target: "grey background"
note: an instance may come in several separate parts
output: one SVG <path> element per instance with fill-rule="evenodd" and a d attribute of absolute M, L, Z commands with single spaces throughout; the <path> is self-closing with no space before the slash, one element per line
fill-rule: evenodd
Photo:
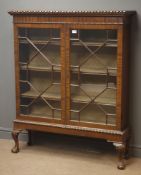
<path fill-rule="evenodd" d="M 130 114 L 130 118 L 132 130 L 132 145 L 136 151 L 136 155 L 141 155 L 141 135 L 140 137 L 141 129 L 141 67 L 140 69 L 141 61 L 141 4 L 141 0 L 38 0 L 0 0 L 0 138 L 10 138 L 10 132 L 12 129 L 12 121 L 15 117 L 15 85 L 14 68 L 13 35 L 12 17 L 6 12 L 13 9 L 24 10 L 137 10 L 137 17 L 133 21 L 131 47 L 132 53 L 130 61 Z"/>

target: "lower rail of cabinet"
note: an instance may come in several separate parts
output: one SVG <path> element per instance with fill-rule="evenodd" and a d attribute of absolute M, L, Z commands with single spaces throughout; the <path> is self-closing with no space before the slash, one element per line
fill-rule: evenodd
<path fill-rule="evenodd" d="M 15 142 L 15 146 L 12 148 L 12 152 L 14 153 L 18 153 L 19 151 L 19 138 L 18 140 L 19 133 L 23 131 L 24 130 L 28 130 L 29 136 L 29 142 L 30 144 L 30 140 L 31 134 L 30 136 L 30 131 L 40 131 L 53 133 L 71 135 L 81 136 L 85 137 L 96 138 L 104 139 L 108 141 L 113 142 L 114 147 L 115 146 L 118 153 L 118 169 L 124 169 L 125 167 L 125 160 L 128 156 L 129 146 L 129 133 L 128 129 L 123 130 L 125 131 L 111 130 L 96 128 L 92 128 L 76 126 L 59 124 L 54 124 L 42 122 L 38 122 L 19 120 L 14 120 L 14 128 L 12 134 L 13 138 Z"/>

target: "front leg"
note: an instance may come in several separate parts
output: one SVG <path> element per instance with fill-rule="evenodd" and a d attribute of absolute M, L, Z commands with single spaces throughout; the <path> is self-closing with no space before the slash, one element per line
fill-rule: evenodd
<path fill-rule="evenodd" d="M 121 170 L 125 169 L 125 160 L 124 155 L 125 157 L 125 152 L 126 148 L 124 143 L 113 143 L 113 144 L 116 148 L 118 155 L 118 164 L 117 168 Z"/>
<path fill-rule="evenodd" d="M 18 138 L 19 134 L 21 131 L 19 130 L 15 130 L 13 131 L 12 132 L 12 136 L 14 140 L 15 144 L 15 146 L 11 149 L 12 153 L 18 153 L 19 151 L 19 142 Z"/>

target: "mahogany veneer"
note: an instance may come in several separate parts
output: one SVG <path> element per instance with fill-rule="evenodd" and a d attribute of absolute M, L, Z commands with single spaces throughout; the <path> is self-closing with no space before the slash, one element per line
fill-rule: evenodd
<path fill-rule="evenodd" d="M 14 125 L 12 134 L 15 142 L 15 146 L 11 151 L 15 153 L 19 152 L 19 146 L 18 135 L 23 130 L 28 130 L 29 134 L 29 139 L 31 139 L 31 130 L 88 137 L 104 139 L 113 143 L 118 152 L 119 156 L 118 169 L 125 169 L 124 160 L 128 152 L 129 131 L 128 122 L 128 66 L 130 54 L 129 53 L 129 43 L 131 18 L 135 13 L 135 11 L 97 11 L 93 12 L 81 11 L 72 11 L 68 12 L 60 11 L 10 11 L 9 14 L 13 16 L 14 30 L 15 56 L 16 93 L 16 118 L 14 121 Z"/>

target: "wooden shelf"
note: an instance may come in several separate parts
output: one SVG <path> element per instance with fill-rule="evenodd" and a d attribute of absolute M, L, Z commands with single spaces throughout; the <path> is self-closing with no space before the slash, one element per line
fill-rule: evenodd
<path fill-rule="evenodd" d="M 117 74 L 117 69 L 116 60 L 113 55 L 111 57 L 107 55 L 105 56 L 104 54 L 103 59 L 104 57 L 104 62 L 101 58 L 100 61 L 96 60 L 94 59 L 96 58 L 92 58 L 82 65 L 80 67 L 80 72 L 81 74 L 98 75 L 107 75 L 108 72 L 109 76 L 116 76 Z M 51 65 L 47 64 L 47 62 L 42 60 L 42 63 L 40 58 L 39 57 L 40 63 L 38 63 L 38 59 L 36 57 L 36 60 L 32 61 L 29 65 L 28 63 L 28 68 L 26 63 L 22 63 L 21 61 L 20 66 L 21 70 L 28 70 L 26 69 L 37 71 L 44 71 L 51 72 L 52 70 L 52 69 Z M 61 65 L 59 64 L 56 63 L 58 62 L 54 60 L 58 60 L 58 58 L 54 58 L 53 63 L 53 71 L 58 72 L 62 71 L 61 70 Z M 70 67 L 71 71 L 74 73 L 78 73 L 79 71 L 79 65 L 77 62 L 75 65 L 73 64 Z M 72 64 L 73 62 L 74 63 L 73 59 L 72 60 Z"/>
<path fill-rule="evenodd" d="M 107 69 L 106 68 L 104 69 L 94 70 L 87 68 L 89 67 L 83 67 L 85 68 L 80 68 L 80 72 L 81 74 L 96 75 L 105 75 L 106 77 L 107 73 L 107 70 L 108 69 L 109 76 L 117 76 L 117 69 L 115 68 L 110 68 L 112 67 L 108 68 Z M 32 71 L 36 71 L 51 72 L 52 70 L 52 68 L 50 67 L 42 67 L 37 65 L 37 66 L 28 65 L 28 69 L 26 65 L 22 65 L 21 68 L 21 70 L 27 70 L 27 69 Z M 53 66 L 53 71 L 56 72 L 60 72 L 61 70 L 61 66 L 57 65 L 59 66 Z M 78 72 L 78 68 L 71 68 L 71 72 L 76 73 L 74 74 L 78 74 L 79 70 Z"/>
<path fill-rule="evenodd" d="M 81 74 L 98 75 L 107 75 L 107 70 L 110 76 L 116 76 L 117 74 L 117 64 L 116 62 L 117 58 L 115 49 L 113 53 L 105 53 L 101 52 L 96 54 L 90 55 L 89 51 L 85 49 L 80 49 L 75 48 L 74 51 L 72 48 L 70 55 L 70 61 L 71 63 L 70 68 L 73 73 L 77 73 L 80 71 Z M 26 70 L 28 68 L 29 70 L 40 71 L 52 71 L 52 65 L 54 71 L 59 72 L 61 71 L 60 51 L 58 47 L 49 46 L 47 50 L 42 51 L 49 61 L 49 62 L 39 53 L 37 54 L 36 50 L 33 48 L 29 49 L 28 55 L 26 55 L 27 57 L 22 60 L 24 62 L 20 62 L 20 66 L 22 70 Z M 74 40 L 75 45 L 79 43 Z M 35 41 L 35 43 L 40 43 L 40 41 Z M 89 57 L 89 58 L 86 62 L 87 57 Z M 44 40 L 43 43 L 47 43 Z M 53 41 L 51 42 L 55 42 L 57 41 Z"/>
<path fill-rule="evenodd" d="M 117 69 L 116 56 L 114 55 L 102 54 L 100 55 L 99 56 L 99 57 L 92 56 L 90 59 L 85 62 L 85 58 L 79 59 L 80 60 L 76 59 L 77 58 L 73 59 L 72 57 L 71 61 L 72 65 L 71 66 L 71 71 L 75 73 L 78 73 L 79 71 L 79 67 L 77 66 L 81 65 L 80 68 L 80 73 L 84 74 L 99 75 L 107 75 L 107 73 L 111 76 L 116 76 L 117 74 Z M 77 60 L 77 62 L 75 61 Z"/>
<path fill-rule="evenodd" d="M 71 120 L 78 121 L 80 116 L 80 121 L 89 122 L 99 123 L 106 124 L 106 123 L 108 124 L 112 124 L 114 125 L 116 121 L 115 108 L 111 107 L 109 107 L 108 112 L 104 107 L 103 105 L 104 110 L 107 112 L 107 119 L 106 116 L 103 111 L 94 104 L 91 104 L 89 105 L 81 112 L 80 111 L 80 115 L 79 117 L 78 112 L 71 112 Z M 72 108 L 76 108 L 76 104 L 75 103 L 73 107 L 72 105 Z M 113 115 L 108 114 L 109 110 L 112 114 Z M 79 106 L 80 108 L 80 105 Z"/>
<path fill-rule="evenodd" d="M 23 65 L 19 68 L 21 68 L 21 70 L 25 70 L 30 69 L 28 70 L 35 71 L 40 71 L 51 72 L 52 70 L 51 66 L 45 67 L 36 65 L 34 66 L 35 65 L 31 66 L 33 65 L 28 65 L 28 67 L 27 69 L 27 65 Z M 61 65 L 57 65 L 59 66 L 53 66 L 53 71 L 56 72 L 60 72 L 61 70 Z"/>
<path fill-rule="evenodd" d="M 83 84 L 81 85 L 82 91 L 80 88 L 76 87 L 72 87 L 71 90 L 71 98 L 72 96 L 71 100 L 74 102 L 81 103 L 87 103 L 89 102 L 97 96 L 97 98 L 95 100 L 96 103 L 103 105 L 108 105 L 115 106 L 116 104 L 116 89 L 112 87 L 108 89 L 107 89 L 100 95 L 99 95 L 106 87 L 106 85 L 104 84 L 98 84 L 100 85 L 96 84 Z"/>
<path fill-rule="evenodd" d="M 32 43 L 36 45 L 44 45 L 48 43 L 48 44 L 53 45 L 60 45 L 61 43 L 60 44 L 61 39 L 59 38 L 53 38 L 51 41 L 47 40 L 35 40 L 31 39 Z M 93 40 L 95 41 L 83 41 L 85 44 L 86 45 L 89 47 L 96 47 L 94 46 L 98 47 L 102 45 L 105 40 L 101 40 L 97 41 Z M 115 39 L 116 40 L 109 39 L 105 45 L 105 47 L 117 47 L 117 40 Z M 79 41 L 78 39 L 72 39 L 71 37 L 70 42 L 71 40 L 71 45 L 76 46 L 83 46 Z M 20 43 L 23 44 L 29 44 L 27 40 L 25 39 L 20 39 Z"/>
<path fill-rule="evenodd" d="M 108 75 L 111 76 L 117 76 L 117 69 L 115 68 L 110 68 L 112 67 L 108 68 L 108 67 L 104 69 L 105 68 L 101 69 L 89 69 L 89 68 L 85 66 L 85 67 L 80 68 L 80 72 L 81 74 L 94 75 L 105 75 L 106 77 L 108 71 Z M 74 73 L 78 73 L 78 71 L 79 73 L 78 68 L 71 68 L 71 72 Z"/>
<path fill-rule="evenodd" d="M 105 75 L 106 77 L 107 73 L 107 69 L 92 70 L 86 67 L 82 68 L 81 67 L 80 72 L 81 74 L 96 75 Z M 32 71 L 36 71 L 51 72 L 52 70 L 52 68 L 50 67 L 46 67 L 36 66 L 28 65 L 28 69 L 26 65 L 22 65 L 24 66 L 21 66 L 21 70 L 27 70 L 27 69 Z M 110 68 L 112 67 L 108 68 L 109 77 L 110 76 L 117 76 L 117 69 L 115 68 Z M 61 66 L 57 65 L 59 66 L 53 66 L 53 71 L 56 72 L 61 72 Z M 76 73 L 74 74 L 78 74 L 79 70 L 78 72 L 78 68 L 71 68 L 71 72 Z"/>
<path fill-rule="evenodd" d="M 106 88 L 106 85 L 102 84 L 104 85 L 88 84 L 84 84 L 86 85 L 81 85 L 82 90 L 78 87 L 72 87 L 71 90 L 71 101 L 78 103 L 88 103 L 93 99 L 101 92 Z M 108 105 L 115 106 L 116 104 L 116 89 L 112 88 L 108 88 L 110 89 L 107 89 L 99 96 L 95 99 L 95 102 L 102 105 Z M 57 87 L 59 86 L 53 86 L 47 90 L 42 96 L 43 97 L 46 99 L 58 101 L 59 100 L 60 102 L 61 98 L 61 93 L 60 88 Z M 39 96 L 39 94 L 32 90 L 30 90 L 21 94 L 22 97 L 33 98 L 35 98 Z M 83 92 L 85 91 L 88 95 L 88 96 Z"/>
<path fill-rule="evenodd" d="M 116 117 L 113 113 L 113 115 L 107 115 L 107 119 L 106 120 L 106 115 L 95 105 L 94 104 L 90 104 L 88 107 L 83 110 L 84 111 L 80 113 L 80 121 L 85 122 L 90 122 L 106 124 L 106 121 L 108 125 L 109 124 L 114 125 L 116 121 Z M 39 103 L 39 101 L 35 103 L 28 109 L 28 113 L 26 110 L 22 110 L 21 114 L 33 117 L 53 118 L 57 119 L 61 119 L 61 110 L 54 110 L 54 117 L 53 117 L 51 108 L 46 104 L 40 101 Z M 79 116 L 77 112 L 71 112 L 71 120 L 77 121 L 79 120 Z M 113 108 L 114 107 L 110 107 L 111 112 L 115 112 Z M 57 102 L 54 102 L 54 106 L 58 106 Z M 76 109 L 76 105 L 75 103 L 75 107 Z M 79 103 L 78 105 L 80 106 Z"/>
<path fill-rule="evenodd" d="M 52 111 L 52 109 L 46 104 L 42 101 L 36 101 L 33 105 L 29 107 L 28 112 L 24 109 L 21 113 L 24 115 L 26 115 L 34 117 L 42 117 L 53 118 Z M 61 110 L 54 110 L 54 118 L 61 119 Z M 54 102 L 50 105 L 53 105 L 53 107 L 57 107 L 58 109 L 59 104 L 58 106 L 58 102 Z"/>
<path fill-rule="evenodd" d="M 49 41 L 50 40 L 41 40 L 29 39 L 31 40 L 33 44 L 38 45 L 36 44 L 41 45 L 49 44 L 50 45 L 51 44 L 56 45 L 60 45 L 60 38 L 53 38 L 53 39 Z M 25 39 L 20 39 L 20 44 L 31 44 Z M 19 36 L 19 38 L 20 38 L 20 37 Z"/>
<path fill-rule="evenodd" d="M 101 40 L 103 39 L 100 40 L 96 40 L 94 39 L 92 40 L 93 39 L 87 40 L 83 40 L 82 38 L 82 41 L 86 46 L 91 47 L 100 47 L 105 41 L 105 39 Z M 104 47 L 117 47 L 117 40 L 115 39 L 109 39 L 108 41 L 107 39 L 107 44 L 106 42 Z M 80 39 L 77 39 L 73 38 L 75 39 L 70 39 L 71 41 L 71 45 L 74 46 L 83 46 L 84 47 L 80 41 L 78 40 Z"/>
<path fill-rule="evenodd" d="M 54 100 L 58 101 L 59 100 L 60 101 L 61 100 L 61 96 L 60 87 L 56 86 L 53 86 L 47 90 L 43 95 L 42 93 L 42 98 L 43 97 L 50 100 Z M 25 92 L 21 94 L 22 97 L 35 98 L 39 96 L 39 93 L 37 93 L 33 90 L 32 89 L 30 90 Z M 43 92 L 39 92 L 41 93 Z"/>

